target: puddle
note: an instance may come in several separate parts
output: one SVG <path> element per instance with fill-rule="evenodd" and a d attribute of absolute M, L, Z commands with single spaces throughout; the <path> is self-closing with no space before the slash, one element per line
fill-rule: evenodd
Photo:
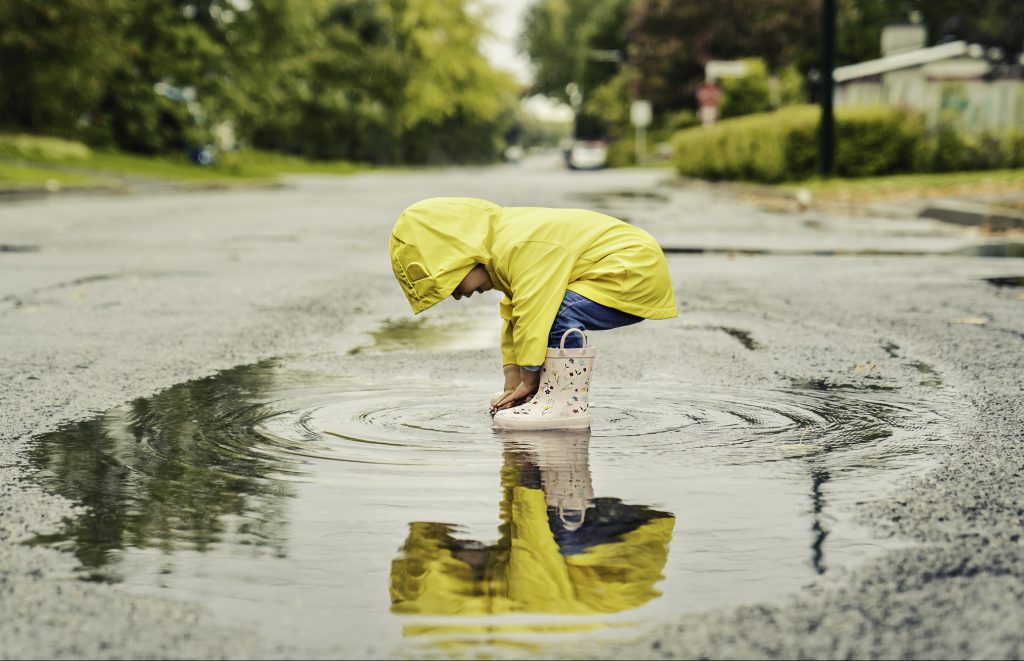
<path fill-rule="evenodd" d="M 984 278 L 984 281 L 998 288 L 1019 287 L 1024 287 L 1024 276 L 1007 276 L 1003 277 L 998 277 Z"/>
<path fill-rule="evenodd" d="M 486 408 L 487 383 L 453 383 L 439 394 L 424 380 L 368 384 L 364 378 L 306 373 L 263 362 L 187 383 L 35 439 L 28 457 L 44 487 L 88 506 L 60 534 L 34 540 L 73 552 L 82 562 L 82 579 L 110 581 L 123 590 L 198 601 L 223 623 L 258 626 L 270 645 L 302 642 L 308 654 L 486 656 L 507 654 L 544 656 L 544 645 L 631 637 L 648 625 L 692 611 L 781 598 L 818 576 L 879 553 L 882 543 L 854 523 L 855 503 L 878 498 L 894 481 L 929 467 L 931 451 L 947 442 L 948 400 L 941 389 L 926 402 L 904 398 L 897 392 L 805 387 L 771 390 L 718 388 L 674 382 L 619 388 L 598 384 L 592 402 L 593 430 L 576 434 L 492 432 Z"/>
<path fill-rule="evenodd" d="M 969 256 L 1011 258 L 1019 258 L 1024 257 L 1024 243 L 1014 242 L 999 242 L 997 243 L 992 243 L 969 246 L 954 252 L 953 254 Z"/>
<path fill-rule="evenodd" d="M 942 385 L 942 381 L 934 367 L 921 361 L 911 361 L 909 365 L 926 377 L 918 385 L 930 387 L 936 387 Z"/>
<path fill-rule="evenodd" d="M 0 253 L 31 253 L 38 252 L 42 249 L 39 245 L 23 244 L 25 245 L 11 244 L 0 244 Z"/>
<path fill-rule="evenodd" d="M 575 195 L 576 198 L 584 201 L 596 203 L 622 201 L 635 201 L 665 203 L 671 199 L 666 195 L 655 191 L 643 190 L 619 190 L 617 191 L 606 191 L 590 193 L 582 193 Z"/>
<path fill-rule="evenodd" d="M 1024 243 L 1006 242 L 972 245 L 948 252 L 919 250 L 867 249 L 850 250 L 836 249 L 809 250 L 805 249 L 737 248 L 731 248 L 688 246 L 662 246 L 664 254 L 719 254 L 753 256 L 889 256 L 915 257 L 936 256 L 971 256 L 993 258 L 1017 258 L 1024 257 Z"/>
<path fill-rule="evenodd" d="M 350 349 L 350 354 L 453 349 L 467 350 L 494 347 L 501 330 L 494 319 L 480 315 L 471 316 L 451 314 L 444 316 L 404 318 L 387 320 L 377 329 L 369 333 L 373 342 Z"/>

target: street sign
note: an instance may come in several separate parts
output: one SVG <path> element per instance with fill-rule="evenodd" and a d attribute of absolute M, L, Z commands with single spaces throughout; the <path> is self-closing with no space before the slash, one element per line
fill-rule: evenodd
<path fill-rule="evenodd" d="M 714 124 L 717 120 L 718 116 L 718 106 L 701 106 L 699 110 L 699 116 L 702 124 L 706 126 Z"/>
<path fill-rule="evenodd" d="M 709 81 L 705 81 L 699 85 L 696 94 L 699 106 L 703 108 L 709 106 L 717 108 L 720 104 L 722 95 L 722 91 L 720 87 L 714 83 Z"/>
<path fill-rule="evenodd" d="M 696 94 L 699 106 L 699 116 L 703 125 L 707 126 L 713 124 L 717 121 L 719 108 L 722 97 L 722 90 L 718 85 L 710 81 L 705 81 L 699 85 Z"/>
<path fill-rule="evenodd" d="M 705 75 L 707 80 L 742 77 L 746 76 L 748 71 L 747 64 L 739 60 L 710 60 L 705 65 Z"/>
<path fill-rule="evenodd" d="M 632 124 L 636 127 L 646 127 L 650 125 L 652 120 L 652 108 L 650 102 L 645 100 L 636 100 L 632 102 L 630 109 L 630 119 Z"/>

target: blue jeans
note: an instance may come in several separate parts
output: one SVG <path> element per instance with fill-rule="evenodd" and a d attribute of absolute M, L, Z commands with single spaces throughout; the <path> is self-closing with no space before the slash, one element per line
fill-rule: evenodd
<path fill-rule="evenodd" d="M 559 347 L 563 333 L 572 328 L 579 328 L 587 331 L 596 330 L 606 330 L 634 324 L 642 321 L 643 317 L 630 314 L 595 302 L 577 293 L 567 290 L 550 331 L 548 347 Z M 583 338 L 577 333 L 573 333 L 566 337 L 565 348 L 581 348 Z M 540 366 L 525 366 L 532 371 L 540 370 Z"/>

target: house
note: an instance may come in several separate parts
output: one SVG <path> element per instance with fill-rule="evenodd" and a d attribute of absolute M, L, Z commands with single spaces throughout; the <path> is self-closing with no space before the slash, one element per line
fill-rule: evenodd
<path fill-rule="evenodd" d="M 882 34 L 882 58 L 837 68 L 833 72 L 836 105 L 892 105 L 908 107 L 922 112 L 931 127 L 941 122 L 954 124 L 963 131 L 974 133 L 988 131 L 1000 133 L 1013 130 L 1024 130 L 1024 77 L 1020 66 L 992 63 L 1000 54 L 994 49 L 988 52 L 980 45 L 957 40 L 925 48 L 926 30 L 922 24 L 887 25 Z"/>

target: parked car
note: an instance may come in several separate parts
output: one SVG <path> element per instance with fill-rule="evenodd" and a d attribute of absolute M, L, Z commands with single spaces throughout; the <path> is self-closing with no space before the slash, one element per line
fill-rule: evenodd
<path fill-rule="evenodd" d="M 565 153 L 565 158 L 567 167 L 574 170 L 590 170 L 604 168 L 607 162 L 608 144 L 605 140 L 595 139 L 593 140 L 575 140 Z"/>

